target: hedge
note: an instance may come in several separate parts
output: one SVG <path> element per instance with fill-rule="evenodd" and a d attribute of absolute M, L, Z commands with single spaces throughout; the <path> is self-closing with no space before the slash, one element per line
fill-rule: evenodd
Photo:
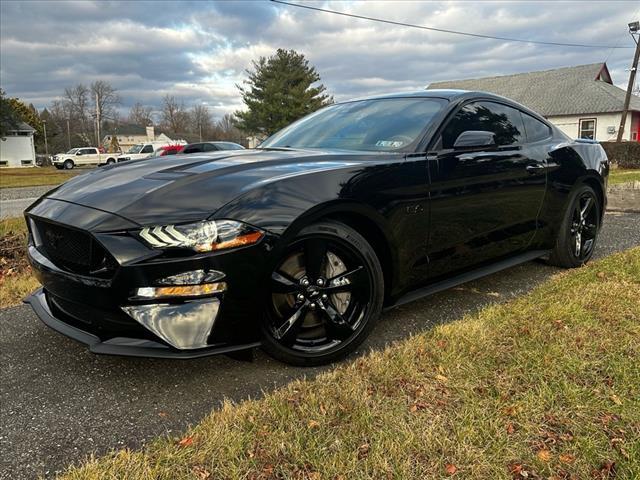
<path fill-rule="evenodd" d="M 608 157 L 611 162 L 616 164 L 622 168 L 640 168 L 640 142 L 601 142 L 601 144 L 607 154 Z"/>

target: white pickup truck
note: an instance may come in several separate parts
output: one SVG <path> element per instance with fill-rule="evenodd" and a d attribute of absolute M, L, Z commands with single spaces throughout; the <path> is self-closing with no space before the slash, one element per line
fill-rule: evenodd
<path fill-rule="evenodd" d="M 99 165 L 116 163 L 119 153 L 100 153 L 98 149 L 94 147 L 81 147 L 79 148 L 74 148 L 65 153 L 61 153 L 54 155 L 52 162 L 55 167 L 59 169 L 72 169 L 76 166 L 87 165 Z"/>
<path fill-rule="evenodd" d="M 134 145 L 126 152 L 118 156 L 116 161 L 119 162 L 148 158 L 154 156 L 157 151 L 166 146 L 167 146 L 171 143 L 155 141 L 143 143 Z M 183 144 L 186 142 L 172 142 L 171 144 Z"/>

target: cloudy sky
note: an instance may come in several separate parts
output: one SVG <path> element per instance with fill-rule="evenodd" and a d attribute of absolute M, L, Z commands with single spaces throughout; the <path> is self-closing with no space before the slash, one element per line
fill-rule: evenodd
<path fill-rule="evenodd" d="M 43 108 L 62 93 L 65 87 L 103 78 L 117 88 L 123 100 L 122 113 L 137 101 L 157 108 L 166 93 L 174 95 L 189 105 L 206 104 L 217 117 L 242 106 L 235 84 L 242 81 L 252 59 L 272 54 L 276 48 L 294 49 L 305 54 L 317 68 L 328 90 L 337 100 L 383 92 L 421 88 L 433 81 L 512 73 L 607 61 L 615 84 L 626 87 L 633 49 L 555 47 L 480 39 L 370 22 L 262 1 L 124 2 L 0 1 L 0 84 L 7 93 Z M 605 45 L 634 46 L 626 25 L 640 15 L 637 1 L 515 2 L 321 1 L 290 0 L 322 8 L 440 28 L 534 40 Z"/>

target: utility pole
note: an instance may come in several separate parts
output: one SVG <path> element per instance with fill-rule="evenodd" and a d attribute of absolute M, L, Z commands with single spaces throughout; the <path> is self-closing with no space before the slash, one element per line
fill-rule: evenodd
<path fill-rule="evenodd" d="M 97 143 L 97 147 L 100 148 L 100 117 L 101 115 L 99 101 L 99 96 L 97 91 L 95 96 L 96 114 L 96 129 Z"/>
<path fill-rule="evenodd" d="M 624 105 L 617 137 L 617 142 L 621 142 L 623 135 L 631 97 L 632 90 L 634 86 L 637 69 L 640 56 L 640 41 L 635 38 L 635 35 L 640 33 L 640 22 L 636 21 L 628 24 L 629 28 L 629 32 L 636 43 L 636 47 L 633 62 L 630 73 L 629 81 L 626 93 Z"/>
<path fill-rule="evenodd" d="M 46 127 L 46 121 L 44 120 L 42 121 L 43 125 L 44 134 L 45 150 L 45 154 L 47 157 L 48 159 L 48 145 Z"/>
<path fill-rule="evenodd" d="M 68 117 L 66 120 L 67 129 L 68 147 L 69 151 L 71 148 L 70 129 L 70 120 Z"/>
<path fill-rule="evenodd" d="M 202 127 L 200 119 L 198 123 L 199 131 L 199 141 L 202 142 Z"/>

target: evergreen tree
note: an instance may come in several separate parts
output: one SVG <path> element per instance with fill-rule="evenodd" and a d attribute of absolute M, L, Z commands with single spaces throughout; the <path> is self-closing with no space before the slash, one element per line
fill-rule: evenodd
<path fill-rule="evenodd" d="M 260 57 L 258 61 L 253 61 L 253 70 L 247 70 L 248 78 L 240 85 L 236 85 L 248 110 L 235 112 L 236 125 L 239 129 L 252 134 L 263 135 L 270 135 L 298 119 L 334 101 L 326 92 L 326 88 L 320 83 L 320 76 L 314 67 L 309 64 L 304 55 L 291 50 L 278 49 L 274 56 L 268 57 Z"/>

